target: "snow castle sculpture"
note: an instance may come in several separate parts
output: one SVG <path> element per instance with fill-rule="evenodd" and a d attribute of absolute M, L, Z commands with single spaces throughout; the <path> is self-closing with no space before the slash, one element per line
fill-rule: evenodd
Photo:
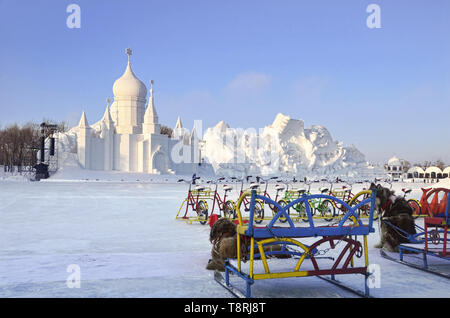
<path fill-rule="evenodd" d="M 131 49 L 127 49 L 128 63 L 122 76 L 114 82 L 113 88 L 114 100 L 111 106 L 108 98 L 106 108 L 103 119 L 90 126 L 85 113 L 83 111 L 79 124 L 68 132 L 69 135 L 75 135 L 77 145 L 76 149 L 79 164 L 85 169 L 98 170 L 114 170 L 128 172 L 140 172 L 158 174 L 189 174 L 197 172 L 200 160 L 199 156 L 192 156 L 196 151 L 195 132 L 186 137 L 186 130 L 182 130 L 181 121 L 179 117 L 176 126 L 176 132 L 172 138 L 167 135 L 161 133 L 161 127 L 155 107 L 153 92 L 153 79 L 150 85 L 150 94 L 147 106 L 147 88 L 143 82 L 138 79 L 131 68 L 130 57 L 132 53 Z M 190 160 L 174 160 L 174 157 L 181 157 L 180 152 L 188 152 Z"/>

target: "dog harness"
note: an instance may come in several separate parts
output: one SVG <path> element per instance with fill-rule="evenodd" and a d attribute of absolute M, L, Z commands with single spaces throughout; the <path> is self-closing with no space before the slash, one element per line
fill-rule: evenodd
<path fill-rule="evenodd" d="M 395 202 L 398 198 L 398 196 L 391 195 L 384 206 L 384 207 L 381 208 L 382 211 L 387 211 Z"/>

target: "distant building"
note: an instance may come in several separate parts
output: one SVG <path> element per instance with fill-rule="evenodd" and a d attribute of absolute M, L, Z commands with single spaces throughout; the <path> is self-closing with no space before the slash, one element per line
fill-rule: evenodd
<path fill-rule="evenodd" d="M 450 177 L 450 166 L 445 168 L 446 169 L 442 170 L 438 167 L 434 166 L 429 167 L 424 170 L 423 168 L 416 166 L 414 166 L 409 169 L 406 174 L 406 178 L 409 179 L 416 179 L 435 180 L 439 179 L 448 178 Z"/>
<path fill-rule="evenodd" d="M 421 178 L 421 179 L 425 178 L 425 172 L 421 167 L 415 166 L 413 167 L 411 167 L 407 172 L 407 178 L 410 179 L 414 178 L 415 179 Z"/>
<path fill-rule="evenodd" d="M 442 171 L 440 168 L 433 166 L 429 166 L 425 171 L 425 178 L 437 179 L 441 179 L 442 177 Z"/>
<path fill-rule="evenodd" d="M 450 166 L 446 167 L 443 171 L 443 178 L 450 178 Z"/>
<path fill-rule="evenodd" d="M 386 173 L 393 179 L 402 178 L 404 175 L 405 170 L 407 169 L 408 165 L 407 161 L 403 159 L 401 159 L 395 156 L 391 157 L 385 165 L 385 167 Z"/>

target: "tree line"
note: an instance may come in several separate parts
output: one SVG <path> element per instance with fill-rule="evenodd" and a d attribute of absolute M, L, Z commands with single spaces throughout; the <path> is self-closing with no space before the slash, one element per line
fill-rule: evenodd
<path fill-rule="evenodd" d="M 0 127 L 0 166 L 3 166 L 4 172 L 12 172 L 17 166 L 18 172 L 22 171 L 26 167 L 32 167 L 39 162 L 37 162 L 37 152 L 40 145 L 41 131 L 40 124 L 30 122 L 20 126 L 16 123 L 7 126 L 3 128 Z M 65 132 L 69 129 L 65 121 L 58 123 L 49 119 L 44 119 L 43 123 L 57 125 L 57 132 Z M 165 134 L 171 137 L 173 132 L 170 127 L 162 125 L 161 128 L 161 134 Z M 48 137 L 49 132 L 44 130 L 44 136 Z"/>
<path fill-rule="evenodd" d="M 446 163 L 440 159 L 433 161 L 431 161 L 417 162 L 411 165 L 411 163 L 409 161 L 405 160 L 403 160 L 402 164 L 403 172 L 407 173 L 406 172 L 412 167 L 415 166 L 420 167 L 424 170 L 431 166 L 435 166 L 441 169 L 442 170 L 444 170 L 446 166 Z M 387 167 L 387 165 L 384 166 Z"/>
<path fill-rule="evenodd" d="M 19 172 L 25 167 L 33 167 L 37 162 L 37 158 L 36 154 L 40 144 L 41 130 L 40 124 L 30 122 L 23 125 L 13 124 L 0 129 L 0 166 L 3 166 L 4 171 L 12 171 L 16 166 Z M 55 124 L 58 126 L 57 131 L 67 131 L 67 124 L 64 122 L 56 123 L 51 120 L 43 120 L 47 124 Z M 44 132 L 45 137 L 48 137 L 48 132 Z"/>
<path fill-rule="evenodd" d="M 435 161 L 425 161 L 422 163 L 417 163 L 413 166 L 418 166 L 425 170 L 429 167 L 432 166 L 438 167 L 439 169 L 443 170 L 447 167 L 446 166 L 445 162 L 439 159 Z"/>

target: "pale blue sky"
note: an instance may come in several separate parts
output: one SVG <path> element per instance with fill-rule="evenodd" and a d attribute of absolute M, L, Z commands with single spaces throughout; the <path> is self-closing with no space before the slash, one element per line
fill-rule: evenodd
<path fill-rule="evenodd" d="M 0 0 L 0 124 L 4 126 L 14 122 L 39 121 L 44 117 L 77 122 L 84 109 L 91 124 L 102 117 L 108 97 L 112 98 L 112 84 L 125 70 L 126 62 L 125 47 L 133 48 L 132 64 L 134 72 L 147 86 L 151 79 L 155 80 L 155 102 L 161 123 L 173 127 L 179 114 L 186 128 L 191 128 L 194 120 L 202 119 L 205 128 L 224 120 L 234 127 L 263 127 L 271 123 L 278 111 L 303 120 L 306 126 L 317 124 L 327 127 L 334 138 L 348 145 L 353 143 L 372 161 L 384 161 L 395 154 L 412 162 L 441 159 L 450 164 L 450 4 L 449 0 L 371 0 L 275 1 L 257 0 L 191 0 L 138 1 L 128 0 L 36 1 Z M 366 25 L 367 5 L 377 3 L 381 9 L 381 29 L 369 29 Z M 81 6 L 81 29 L 68 29 L 66 8 L 71 2 Z"/>

